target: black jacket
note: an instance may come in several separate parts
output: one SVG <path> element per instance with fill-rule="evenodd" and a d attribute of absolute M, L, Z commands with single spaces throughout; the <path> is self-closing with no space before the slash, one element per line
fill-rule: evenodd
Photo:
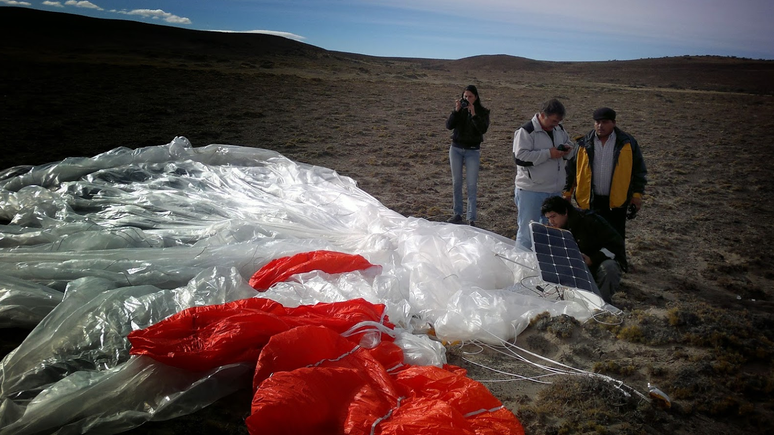
<path fill-rule="evenodd" d="M 567 229 L 572 233 L 581 252 L 591 258 L 592 262 L 590 269 L 594 272 L 601 262 L 609 258 L 601 249 L 605 249 L 615 255 L 614 259 L 625 272 L 628 268 L 624 240 L 618 232 L 603 218 L 593 211 L 571 208 L 568 213 Z"/>
<path fill-rule="evenodd" d="M 453 130 L 452 137 L 452 145 L 458 147 L 469 149 L 479 149 L 484 139 L 484 135 L 487 131 L 490 123 L 489 114 L 489 110 L 479 105 L 475 107 L 476 111 L 476 116 L 470 116 L 470 114 L 465 108 L 458 111 L 452 111 L 446 122 L 446 129 Z"/>
<path fill-rule="evenodd" d="M 614 147 L 614 166 L 610 189 L 610 208 L 626 207 L 633 196 L 642 196 L 647 182 L 647 171 L 640 148 L 636 140 L 630 135 L 615 126 L 616 140 Z M 563 192 L 574 192 L 574 196 L 580 208 L 589 209 L 594 200 L 593 185 L 593 164 L 595 151 L 594 146 L 595 131 L 591 130 L 586 136 L 577 141 L 578 146 L 576 155 L 566 167 L 567 177 Z"/>

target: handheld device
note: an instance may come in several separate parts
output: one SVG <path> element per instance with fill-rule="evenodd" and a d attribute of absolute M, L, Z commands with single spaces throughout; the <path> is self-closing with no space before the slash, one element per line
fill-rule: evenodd
<path fill-rule="evenodd" d="M 637 214 L 637 209 L 635 205 L 636 204 L 629 204 L 628 208 L 627 209 L 626 220 L 630 220 L 635 218 Z"/>

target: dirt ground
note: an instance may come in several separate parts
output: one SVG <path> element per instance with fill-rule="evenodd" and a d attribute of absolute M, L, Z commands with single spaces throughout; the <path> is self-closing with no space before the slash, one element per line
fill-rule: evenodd
<path fill-rule="evenodd" d="M 449 133 L 443 124 L 465 85 L 476 84 L 484 107 L 491 109 L 491 126 L 483 145 L 479 189 L 479 226 L 512 239 L 516 235 L 516 210 L 513 200 L 512 134 L 549 98 L 558 97 L 569 110 L 563 125 L 573 136 L 592 129 L 591 112 L 601 105 L 618 111 L 618 126 L 639 140 L 650 175 L 642 210 L 628 225 L 627 248 L 632 268 L 612 302 L 625 313 L 617 318 L 598 318 L 582 324 L 568 318 L 539 318 L 517 339 L 517 346 L 572 367 L 621 381 L 623 389 L 596 376 L 555 376 L 546 385 L 527 381 L 493 382 L 504 376 L 484 367 L 522 374 L 534 370 L 513 355 L 469 345 L 449 347 L 449 362 L 465 367 L 519 417 L 529 434 L 591 433 L 654 434 L 729 434 L 774 433 L 774 267 L 774 207 L 770 199 L 770 137 L 774 127 L 774 61 L 697 56 L 605 62 L 541 62 L 509 56 L 484 56 L 453 61 L 379 58 L 333 52 L 270 36 L 213 34 L 2 7 L 0 11 L 0 60 L 0 139 L 4 145 L 0 168 L 42 164 L 73 156 L 91 156 L 121 146 L 132 148 L 169 143 L 175 136 L 186 136 L 196 147 L 216 143 L 273 149 L 297 161 L 328 167 L 356 180 L 361 188 L 398 213 L 442 222 L 451 216 L 451 181 L 448 161 Z M 248 415 L 250 392 L 244 390 L 188 417 L 143 425 L 131 434 L 247 433 L 242 420 Z M 646 395 L 649 382 L 671 397 L 670 409 L 621 391 L 630 388 Z M 17 345 L 26 331 L 3 330 L 3 354 Z"/>

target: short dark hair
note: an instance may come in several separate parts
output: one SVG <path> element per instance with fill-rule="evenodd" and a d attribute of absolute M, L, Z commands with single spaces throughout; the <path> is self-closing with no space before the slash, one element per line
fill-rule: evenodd
<path fill-rule="evenodd" d="M 541 207 L 541 213 L 544 217 L 548 212 L 554 212 L 560 215 L 565 215 L 569 213 L 570 209 L 574 209 L 572 205 L 568 200 L 561 196 L 552 196 L 545 199 Z"/>
<path fill-rule="evenodd" d="M 545 102 L 540 112 L 547 116 L 556 115 L 561 118 L 565 118 L 566 110 L 563 104 L 558 100 L 554 98 Z"/>

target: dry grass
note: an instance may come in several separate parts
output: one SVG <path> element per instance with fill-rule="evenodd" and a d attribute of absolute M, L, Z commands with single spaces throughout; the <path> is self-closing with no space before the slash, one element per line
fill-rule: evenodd
<path fill-rule="evenodd" d="M 518 341 L 521 346 L 574 367 L 610 376 L 644 393 L 650 381 L 674 399 L 669 410 L 629 396 L 597 377 L 558 377 L 549 386 L 520 382 L 486 384 L 523 422 L 529 434 L 591 433 L 770 434 L 774 425 L 774 327 L 773 206 L 768 194 L 771 176 L 769 136 L 774 129 L 774 62 L 712 57 L 688 57 L 621 62 L 553 63 L 493 55 L 456 61 L 375 58 L 326 51 L 285 40 L 257 35 L 213 35 L 115 23 L 111 32 L 88 20 L 68 26 L 79 30 L 68 39 L 44 34 L 63 16 L 50 15 L 51 25 L 33 26 L 14 8 L 0 8 L 0 35 L 6 43 L 0 50 L 0 137 L 4 145 L 0 167 L 51 162 L 71 156 L 90 156 L 120 146 L 134 148 L 165 143 L 182 134 L 198 146 L 221 142 L 277 150 L 292 159 L 332 168 L 358 181 L 360 187 L 400 214 L 440 221 L 450 217 L 451 187 L 448 165 L 449 134 L 443 121 L 465 84 L 476 83 L 485 106 L 492 110 L 492 124 L 483 147 L 479 191 L 479 225 L 509 238 L 516 234 L 511 147 L 514 130 L 533 115 L 544 100 L 558 96 L 568 108 L 565 126 L 572 136 L 591 129 L 590 113 L 598 106 L 611 106 L 619 112 L 619 126 L 639 139 L 650 174 L 643 210 L 629 225 L 627 245 L 633 270 L 623 278 L 624 291 L 613 302 L 626 312 L 621 319 L 599 319 L 581 324 L 569 318 L 538 317 Z M 133 433 L 188 433 L 191 428 L 211 427 L 211 433 L 247 433 L 242 421 L 250 406 L 237 394 L 191 416 L 144 426 Z M 529 369 L 490 351 L 470 355 L 451 347 L 449 361 L 466 367 L 473 378 L 487 380 L 492 374 L 467 360 L 524 373 Z M 90 32 L 101 32 L 100 44 L 85 45 Z M 4 333 L 6 350 L 21 338 Z"/>

